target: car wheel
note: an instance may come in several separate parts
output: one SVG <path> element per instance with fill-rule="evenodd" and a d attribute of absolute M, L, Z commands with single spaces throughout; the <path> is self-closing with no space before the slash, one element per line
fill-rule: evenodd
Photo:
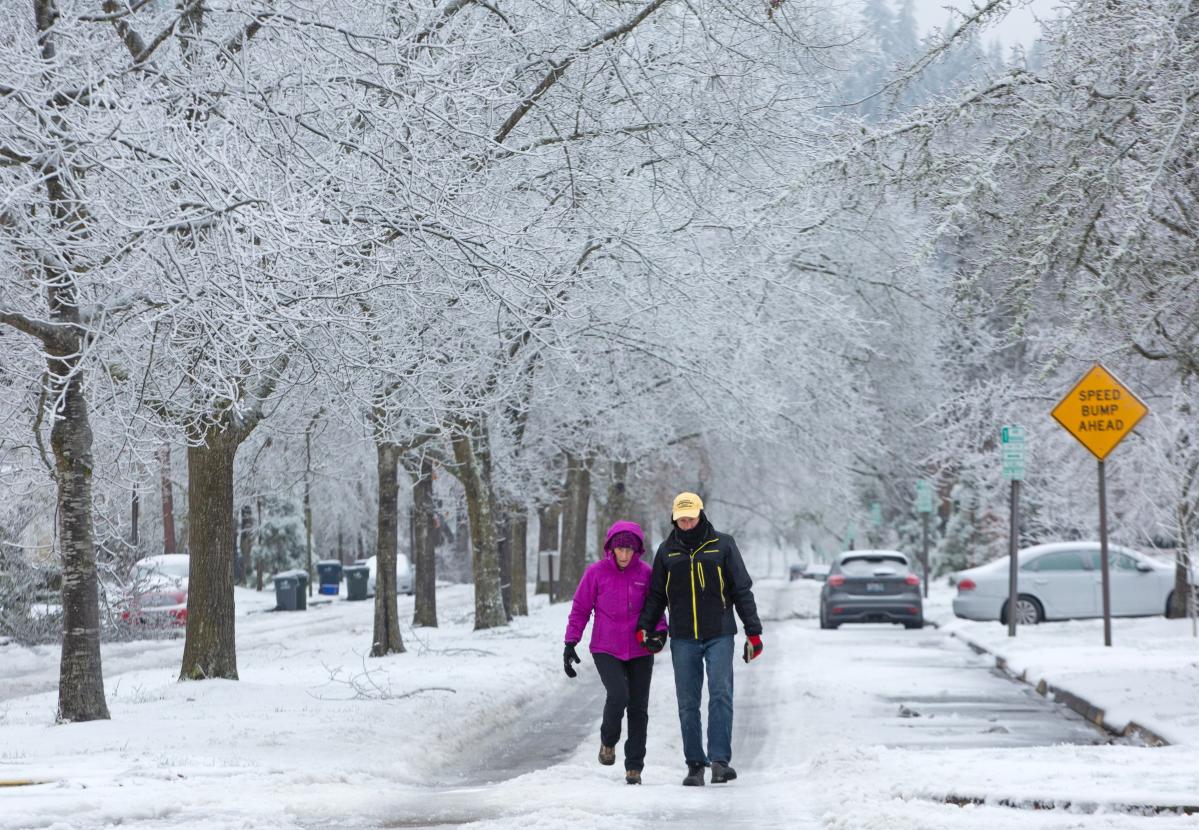
<path fill-rule="evenodd" d="M 824 607 L 822 605 L 820 612 L 820 628 L 824 630 L 836 630 L 839 625 L 831 623 L 827 620 Z"/>
<path fill-rule="evenodd" d="M 1019 594 L 1016 605 L 1016 620 L 1018 625 L 1036 625 L 1044 620 L 1044 611 L 1039 601 L 1033 597 Z M 1008 606 L 1006 602 L 1000 616 L 1000 621 L 1006 624 L 1008 620 Z"/>
<path fill-rule="evenodd" d="M 922 629 L 924 626 L 924 622 L 922 618 L 913 622 L 905 622 L 904 625 L 906 629 Z"/>

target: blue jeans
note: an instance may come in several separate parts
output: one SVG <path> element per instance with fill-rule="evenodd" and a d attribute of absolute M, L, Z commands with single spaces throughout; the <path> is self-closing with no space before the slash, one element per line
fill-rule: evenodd
<path fill-rule="evenodd" d="M 728 635 L 702 640 L 670 638 L 670 646 L 686 763 L 730 762 L 733 715 L 733 664 L 734 636 Z M 704 751 L 700 708 L 705 666 L 708 680 L 708 753 Z"/>

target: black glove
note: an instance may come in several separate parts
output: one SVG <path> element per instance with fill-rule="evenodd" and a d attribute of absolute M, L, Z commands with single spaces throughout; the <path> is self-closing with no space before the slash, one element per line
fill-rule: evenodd
<path fill-rule="evenodd" d="M 565 646 L 563 654 L 564 670 L 566 674 L 569 678 L 575 678 L 577 673 L 571 664 L 579 664 L 581 661 L 576 652 L 575 647 L 576 643 L 568 642 Z"/>
<path fill-rule="evenodd" d="M 666 632 L 658 631 L 648 632 L 643 629 L 637 632 L 637 638 L 644 648 L 652 654 L 658 653 L 664 649 L 667 638 Z"/>

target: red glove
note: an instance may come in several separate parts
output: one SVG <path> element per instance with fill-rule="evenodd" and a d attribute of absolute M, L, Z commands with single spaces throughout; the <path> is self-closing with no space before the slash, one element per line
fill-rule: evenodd
<path fill-rule="evenodd" d="M 743 658 L 746 663 L 761 656 L 764 648 L 761 639 L 760 635 L 747 635 L 747 640 L 744 647 Z"/>

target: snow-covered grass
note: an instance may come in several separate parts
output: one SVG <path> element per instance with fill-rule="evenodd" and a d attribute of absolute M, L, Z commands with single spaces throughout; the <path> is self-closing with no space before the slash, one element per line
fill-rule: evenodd
<path fill-rule="evenodd" d="M 471 590 L 464 586 L 439 591 L 442 628 L 404 631 L 408 654 L 369 659 L 373 603 L 337 601 L 311 606 L 307 612 L 248 613 L 238 621 L 240 681 L 178 682 L 182 639 L 105 645 L 106 687 L 112 720 L 67 726 L 54 724 L 55 691 L 20 696 L 22 688 L 56 674 L 56 655 L 52 649 L 0 647 L 0 778 L 46 781 L 45 785 L 0 790 L 0 828 L 81 827 L 150 820 L 205 827 L 221 827 L 224 815 L 237 827 L 288 827 L 301 814 L 306 822 L 345 814 L 347 798 L 360 815 L 368 793 L 431 780 L 446 762 L 468 753 L 473 743 L 530 704 L 561 669 L 546 653 L 559 638 L 567 607 L 561 604 L 495 632 L 472 632 Z M 401 617 L 411 617 L 411 599 L 401 598 Z"/>

